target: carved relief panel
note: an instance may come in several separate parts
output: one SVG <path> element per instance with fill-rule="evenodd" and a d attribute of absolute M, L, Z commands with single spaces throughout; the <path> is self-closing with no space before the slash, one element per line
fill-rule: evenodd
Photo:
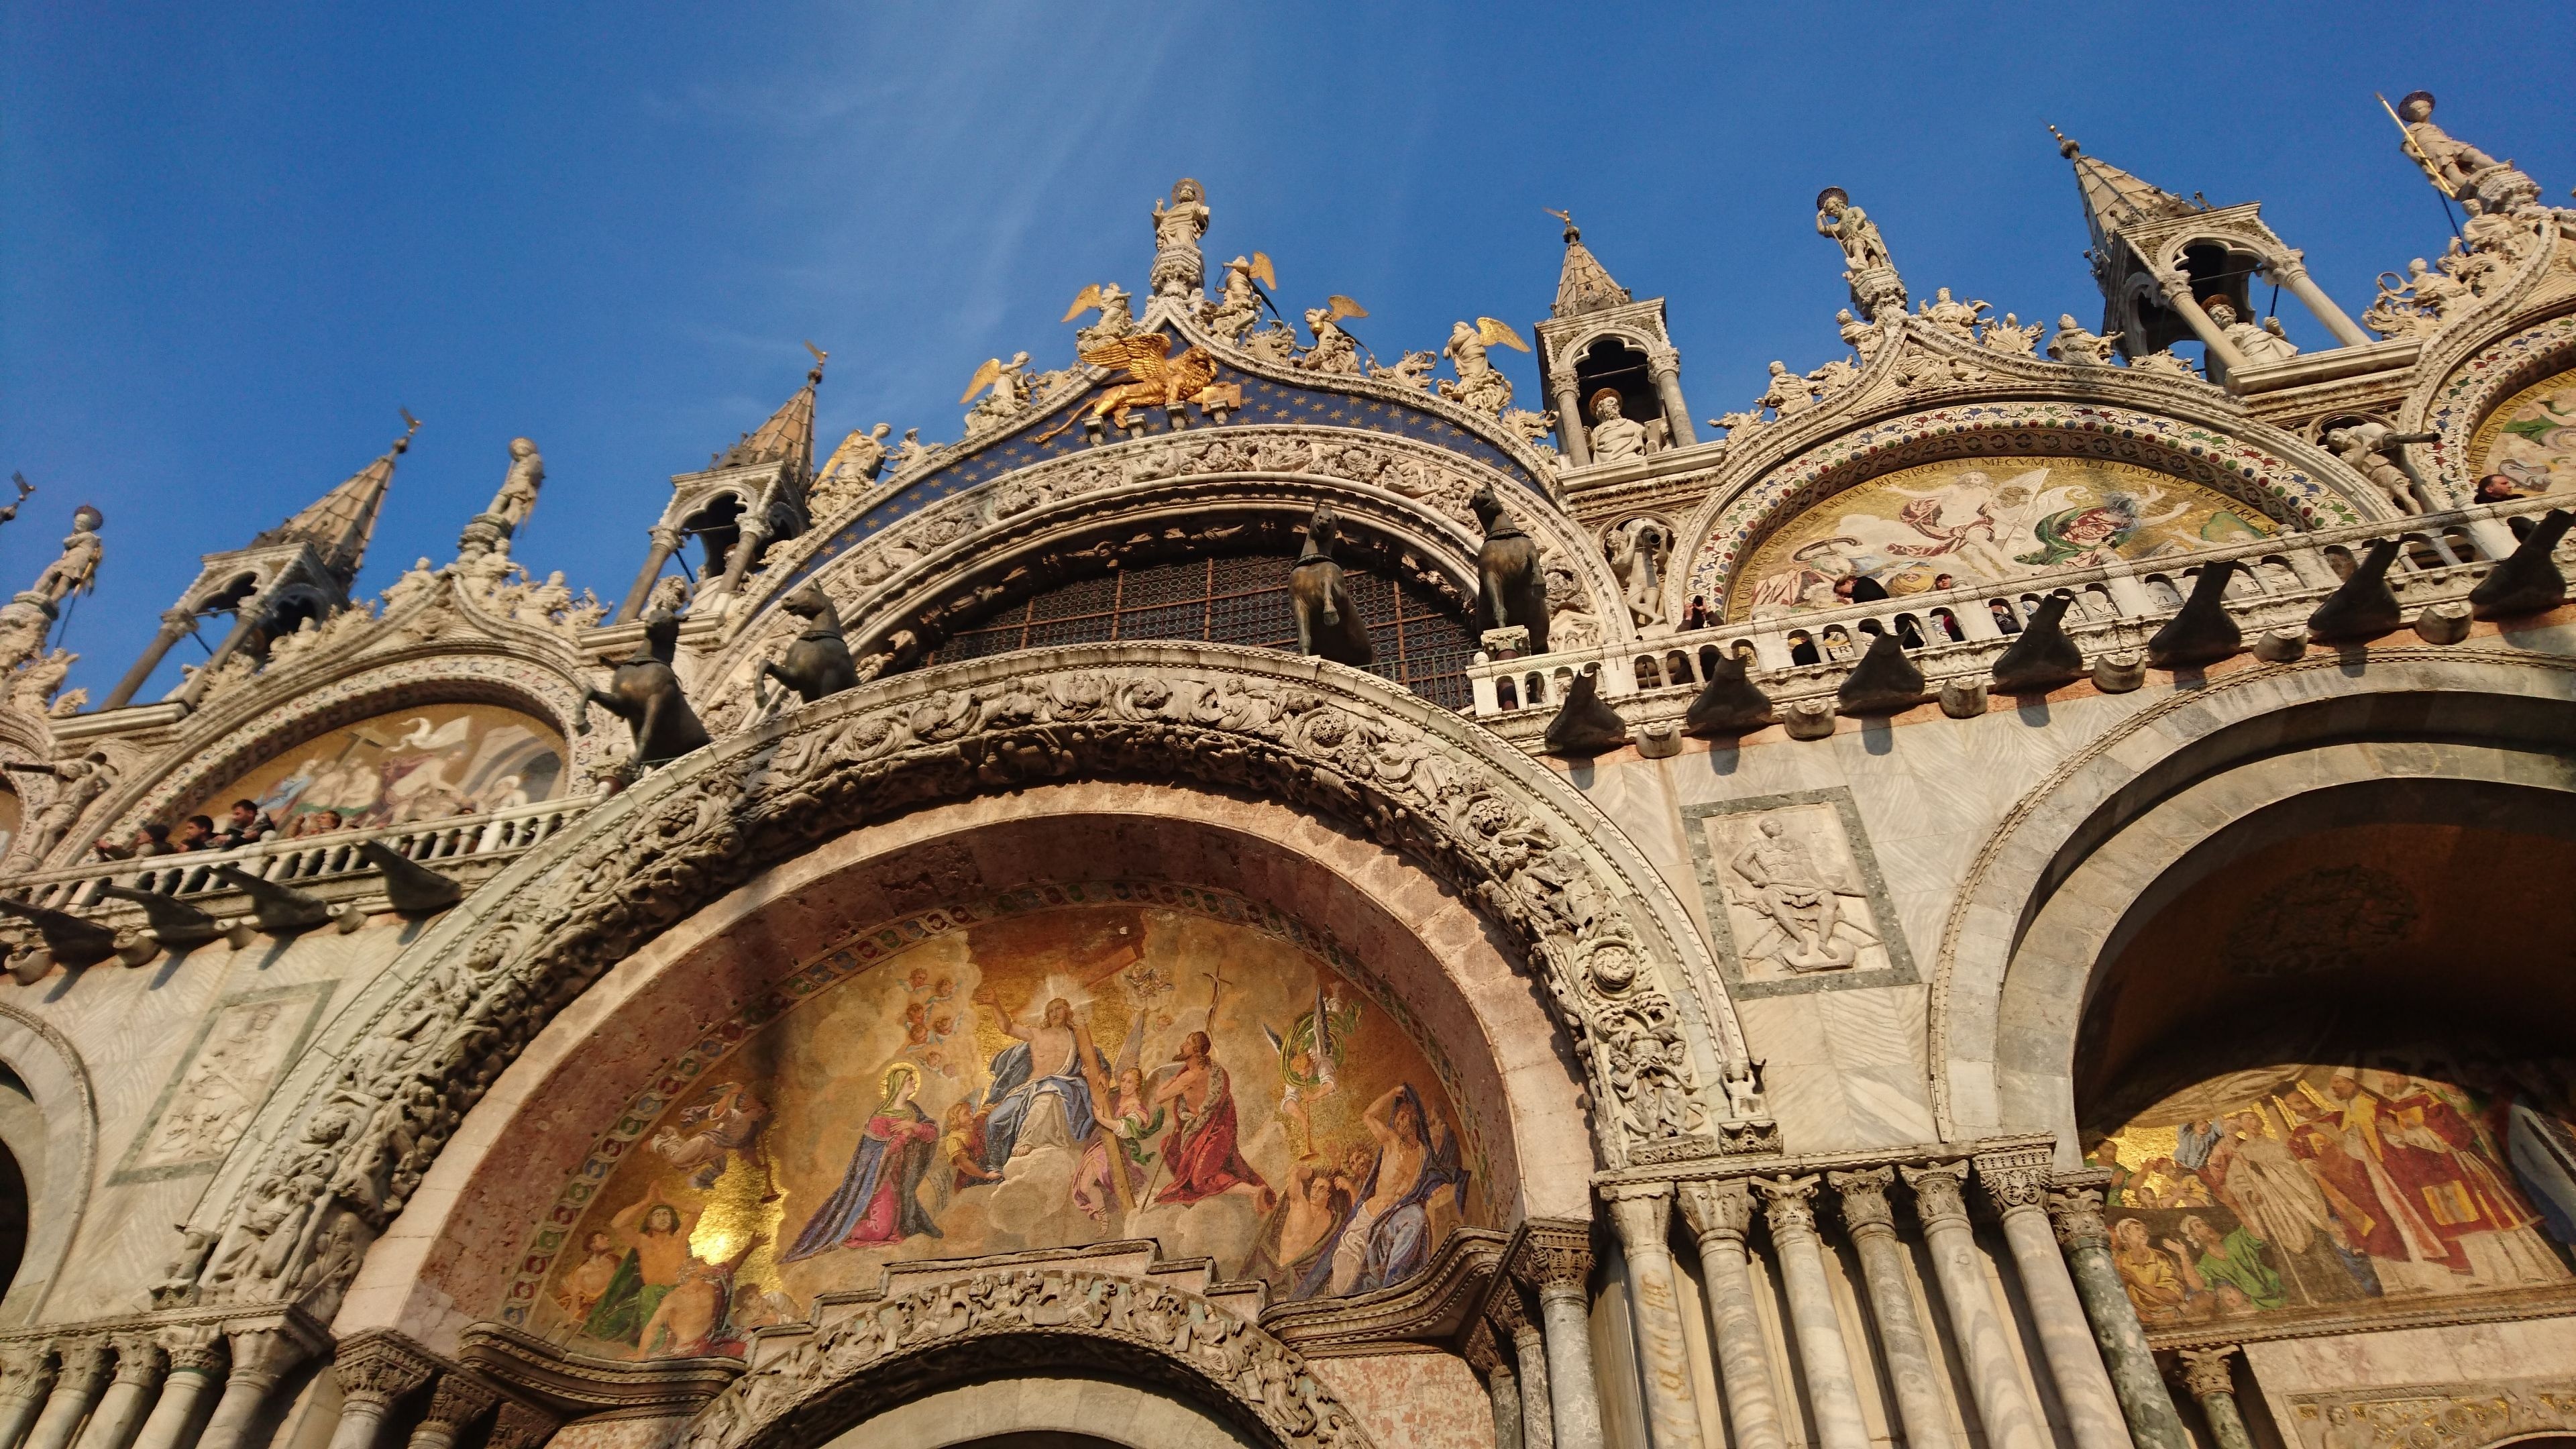
<path fill-rule="evenodd" d="M 1742 996 L 1778 995 L 1841 987 L 1910 984 L 1918 978 L 1849 792 L 1838 787 L 1689 807 L 1682 811 L 1707 918 L 1725 950 L 1721 958 L 1733 993 Z"/>
<path fill-rule="evenodd" d="M 111 1181 L 126 1184 L 213 1171 L 238 1140 L 279 1073 L 300 1053 L 336 983 L 324 981 L 250 991 L 223 997 L 205 1017 Z"/>

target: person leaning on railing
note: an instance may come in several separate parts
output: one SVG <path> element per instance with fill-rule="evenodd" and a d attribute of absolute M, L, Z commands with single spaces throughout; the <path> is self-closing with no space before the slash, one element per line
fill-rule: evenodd
<path fill-rule="evenodd" d="M 169 826 L 155 822 L 141 827 L 129 842 L 120 845 L 103 838 L 94 844 L 95 853 L 103 860 L 120 860 L 155 857 L 174 853 L 180 848 L 171 843 Z"/>
<path fill-rule="evenodd" d="M 254 843 L 277 832 L 274 821 L 260 810 L 254 800 L 237 799 L 230 807 L 226 825 L 216 836 L 220 848 L 232 848 Z"/>

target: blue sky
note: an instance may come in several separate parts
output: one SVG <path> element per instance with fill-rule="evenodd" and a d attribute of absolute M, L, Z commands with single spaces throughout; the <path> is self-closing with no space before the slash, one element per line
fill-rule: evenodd
<path fill-rule="evenodd" d="M 2024 317 L 2098 317 L 2071 180 L 2043 125 L 2174 191 L 2265 203 L 2265 215 L 2351 313 L 2369 303 L 2374 275 L 2441 248 L 2448 226 L 2371 94 L 2433 89 L 2448 127 L 2533 172 L 2560 204 L 2576 179 L 2575 27 L 2564 4 L 2100 7 L 1406 5 L 137 6 L 8 0 L 0 5 L 0 462 L 44 489 L 0 539 L 0 587 L 20 588 L 53 554 L 76 502 L 107 513 L 103 583 L 68 625 L 93 695 L 117 677 L 208 550 L 239 546 L 382 451 L 406 405 L 427 421 L 398 478 L 360 586 L 372 591 L 422 554 L 442 560 L 501 478 L 513 434 L 541 442 L 550 481 L 517 555 L 613 599 L 630 579 L 668 483 L 765 417 L 802 379 L 805 337 L 834 353 L 820 408 L 825 442 L 878 419 L 957 437 L 959 391 L 982 359 L 1025 347 L 1049 367 L 1071 358 L 1063 308 L 1090 281 L 1144 288 L 1151 202 L 1183 173 L 1207 185 L 1216 258 L 1260 248 L 1277 259 L 1283 303 L 1348 293 L 1374 314 L 1356 330 L 1381 352 L 1438 345 L 1452 319 L 1490 313 L 1526 331 L 1551 300 L 1561 242 L 1543 207 L 1571 207 L 1606 266 L 1639 296 L 1666 296 L 1696 416 L 1744 407 L 1773 357 L 1805 370 L 1838 353 L 1839 258 L 1811 229 L 1814 193 L 1841 184 L 1878 219 L 1916 296 L 1943 284 Z M 1535 374 L 1516 354 L 1503 359 L 1528 399 Z M 2293 337 L 2323 340 L 2285 296 Z"/>

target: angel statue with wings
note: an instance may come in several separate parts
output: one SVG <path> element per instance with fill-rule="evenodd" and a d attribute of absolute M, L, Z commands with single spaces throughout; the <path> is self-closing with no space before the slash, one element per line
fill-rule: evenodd
<path fill-rule="evenodd" d="M 1023 372 L 1031 358 L 1027 351 L 1021 349 L 1010 360 L 988 359 L 977 371 L 959 400 L 961 404 L 975 401 L 965 421 L 970 428 L 984 426 L 1015 417 L 1028 410 L 1031 387 Z M 978 401 L 978 394 L 987 394 Z"/>
<path fill-rule="evenodd" d="M 1474 324 L 1457 321 L 1443 350 L 1457 370 L 1458 379 L 1439 383 L 1439 395 L 1480 411 L 1498 415 L 1512 402 L 1511 382 L 1488 362 L 1487 348 L 1497 344 L 1528 353 L 1528 344 L 1506 323 L 1490 317 L 1479 317 Z"/>
<path fill-rule="evenodd" d="M 1184 406 L 1215 381 L 1217 369 L 1213 355 L 1204 346 L 1193 344 L 1176 357 L 1171 355 L 1172 336 L 1161 332 L 1127 337 L 1080 350 L 1081 359 L 1090 365 L 1124 369 L 1127 379 L 1111 384 L 1085 412 L 1071 412 L 1054 428 L 1030 440 L 1041 444 L 1071 429 L 1078 420 L 1106 417 L 1114 428 L 1126 429 L 1131 411 L 1140 406 L 1161 406 L 1168 413 Z"/>
<path fill-rule="evenodd" d="M 1099 321 L 1076 332 L 1077 350 L 1085 350 L 1130 335 L 1135 331 L 1132 309 L 1132 294 L 1112 282 L 1087 286 L 1073 301 L 1060 321 L 1069 323 L 1087 311 L 1097 310 L 1100 314 Z"/>

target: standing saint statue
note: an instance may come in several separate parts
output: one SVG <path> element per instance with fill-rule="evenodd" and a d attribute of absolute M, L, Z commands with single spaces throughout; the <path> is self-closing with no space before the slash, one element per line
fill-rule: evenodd
<path fill-rule="evenodd" d="M 532 439 L 517 437 L 508 444 L 512 461 L 503 483 L 486 511 L 513 531 L 524 522 L 535 506 L 545 474 L 542 457 Z"/>
<path fill-rule="evenodd" d="M 1184 177 L 1173 185 L 1168 204 L 1158 199 L 1153 212 L 1157 249 L 1150 273 L 1150 284 L 1156 296 L 1193 297 L 1201 290 L 1204 262 L 1198 243 L 1208 227 L 1212 215 L 1197 181 Z"/>
<path fill-rule="evenodd" d="M 61 555 L 39 574 L 26 592 L 41 600 L 49 609 L 74 593 L 86 593 L 94 588 L 96 571 L 104 550 L 99 530 L 104 516 L 93 506 L 83 505 L 74 512 L 74 530 L 63 542 Z"/>

